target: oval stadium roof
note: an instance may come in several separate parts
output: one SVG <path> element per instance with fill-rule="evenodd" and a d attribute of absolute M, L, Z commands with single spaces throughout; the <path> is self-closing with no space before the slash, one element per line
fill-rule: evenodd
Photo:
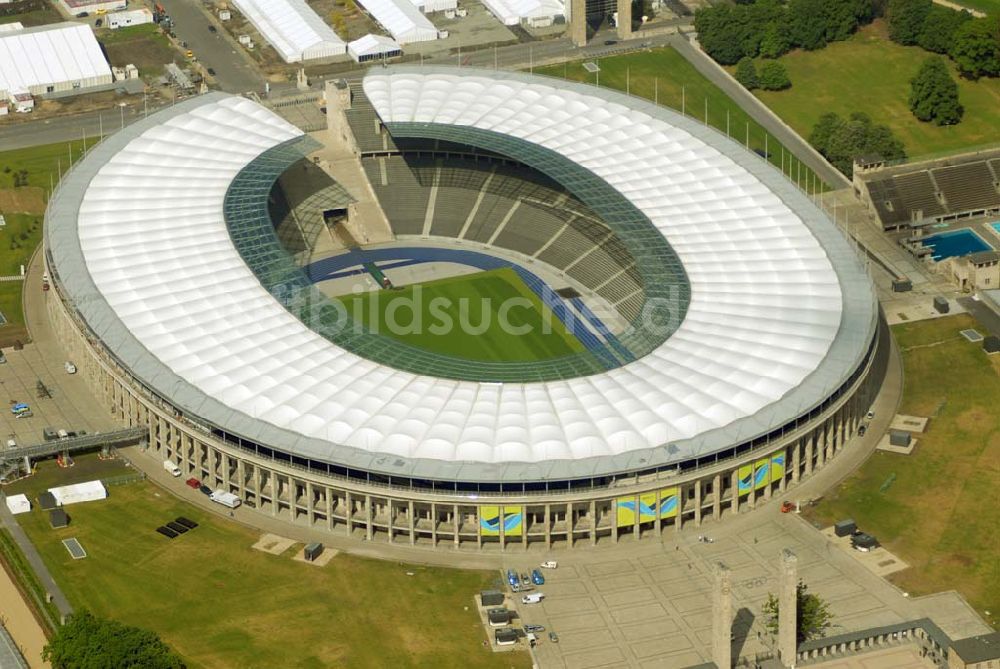
<path fill-rule="evenodd" d="M 584 166 L 624 195 L 661 231 L 684 264 L 693 291 L 686 316 L 674 334 L 648 356 L 606 373 L 556 382 L 525 384 L 485 384 L 421 376 L 379 365 L 341 349 L 307 328 L 261 286 L 228 235 L 222 207 L 230 182 L 260 155 L 302 135 L 298 130 L 249 100 L 209 93 L 141 121 L 102 143 L 64 180 L 50 206 L 46 241 L 59 282 L 89 326 L 141 380 L 183 409 L 233 433 L 297 455 L 382 472 L 426 478 L 516 480 L 581 477 L 649 466 L 704 455 L 767 432 L 820 404 L 847 379 L 865 355 L 876 327 L 876 305 L 868 278 L 839 231 L 777 171 L 727 138 L 675 113 L 613 92 L 526 75 L 461 69 L 389 67 L 366 75 L 363 88 L 389 129 L 414 124 L 475 128 L 538 144 Z"/>

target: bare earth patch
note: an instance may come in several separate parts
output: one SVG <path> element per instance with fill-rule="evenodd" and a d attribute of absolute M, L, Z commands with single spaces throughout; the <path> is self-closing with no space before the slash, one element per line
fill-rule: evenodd
<path fill-rule="evenodd" d="M 45 209 L 44 192 L 41 187 L 21 187 L 13 189 L 0 189 L 0 213 L 43 214 Z"/>
<path fill-rule="evenodd" d="M 280 555 L 295 543 L 294 540 L 265 532 L 252 547 L 257 550 L 274 555 Z"/>

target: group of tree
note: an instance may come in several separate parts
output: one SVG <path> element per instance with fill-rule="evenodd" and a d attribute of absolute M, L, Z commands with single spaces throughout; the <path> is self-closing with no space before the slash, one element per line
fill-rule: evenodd
<path fill-rule="evenodd" d="M 80 611 L 73 614 L 65 625 L 61 626 L 43 651 L 43 658 L 55 669 L 183 669 L 184 663 L 160 639 L 155 633 L 111 620 L 99 618 L 87 611 Z"/>
<path fill-rule="evenodd" d="M 776 61 L 765 61 L 758 68 L 750 57 L 743 57 L 736 66 L 735 77 L 743 86 L 749 90 L 760 88 L 766 90 L 782 90 L 792 86 L 784 65 Z"/>
<path fill-rule="evenodd" d="M 700 43 L 705 52 L 722 65 L 736 64 L 743 58 L 776 58 L 795 48 L 811 50 L 822 48 L 831 42 L 847 39 L 862 25 L 871 21 L 876 14 L 878 0 L 756 0 L 741 0 L 736 4 L 720 3 L 696 11 L 694 23 Z"/>
<path fill-rule="evenodd" d="M 858 156 L 877 155 L 887 160 L 897 160 L 907 157 L 902 143 L 887 126 L 875 124 L 867 114 L 860 112 L 855 112 L 845 119 L 834 113 L 826 113 L 822 115 L 809 136 L 810 143 L 835 167 L 847 176 L 851 176 L 854 161 Z"/>
<path fill-rule="evenodd" d="M 831 628 L 833 617 L 828 604 L 818 596 L 809 592 L 807 586 L 799 581 L 796 592 L 797 606 L 796 627 L 797 639 L 799 643 L 824 636 L 827 629 Z M 765 627 L 773 634 L 777 634 L 778 630 L 779 600 L 773 593 L 769 593 L 768 597 L 761 609 L 765 617 Z"/>
<path fill-rule="evenodd" d="M 1000 76 L 1000 17 L 975 18 L 967 11 L 953 9 L 935 4 L 930 0 L 889 0 L 886 12 L 890 39 L 904 45 L 915 45 L 934 53 L 948 55 L 954 62 L 962 76 L 972 79 Z"/>

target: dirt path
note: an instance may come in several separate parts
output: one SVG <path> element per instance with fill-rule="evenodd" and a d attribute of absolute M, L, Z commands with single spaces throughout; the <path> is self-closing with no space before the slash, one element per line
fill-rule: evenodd
<path fill-rule="evenodd" d="M 51 668 L 50 664 L 41 659 L 42 650 L 47 641 L 41 626 L 38 624 L 6 570 L 0 567 L 0 619 L 32 669 L 41 668 Z"/>

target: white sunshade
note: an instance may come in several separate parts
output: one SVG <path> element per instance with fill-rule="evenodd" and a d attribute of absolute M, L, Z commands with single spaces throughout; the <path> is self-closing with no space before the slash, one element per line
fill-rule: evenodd
<path fill-rule="evenodd" d="M 69 82 L 80 82 L 100 77 L 111 77 L 111 70 L 89 25 L 71 22 L 0 33 L 0 91 L 23 91 L 35 86 L 43 86 Z"/>
<path fill-rule="evenodd" d="M 76 503 L 105 499 L 107 496 L 107 492 L 101 481 L 97 480 L 54 488 L 49 489 L 58 505 L 63 506 Z"/>
<path fill-rule="evenodd" d="M 565 16 L 565 4 L 560 0 L 483 0 L 484 4 L 497 19 L 506 25 L 517 25 L 522 21 L 536 18 Z"/>
<path fill-rule="evenodd" d="M 364 8 L 401 46 L 409 43 L 434 40 L 438 38 L 438 30 L 410 0 L 358 0 Z"/>
<path fill-rule="evenodd" d="M 228 98 L 204 104 L 143 132 L 111 157 L 89 182 L 77 218 L 80 247 L 96 288 L 137 341 L 176 375 L 232 410 L 302 436 L 376 453 L 449 462 L 524 463 L 620 455 L 694 437 L 755 415 L 797 387 L 824 360 L 841 324 L 842 298 L 838 277 L 823 248 L 799 216 L 756 177 L 719 149 L 668 122 L 579 89 L 568 90 L 542 80 L 390 70 L 366 76 L 363 86 L 381 118 L 388 123 L 414 121 L 480 128 L 541 145 L 592 171 L 628 198 L 666 237 L 685 266 L 693 290 L 688 312 L 678 330 L 650 355 L 606 373 L 562 381 L 527 384 L 482 384 L 416 375 L 379 365 L 348 352 L 309 330 L 262 287 L 229 240 L 222 203 L 234 176 L 263 152 L 302 133 L 270 112 L 245 98 Z"/>
<path fill-rule="evenodd" d="M 26 495 L 22 494 L 7 496 L 6 499 L 6 504 L 11 514 L 16 515 L 29 512 L 31 508 L 30 502 Z"/>
<path fill-rule="evenodd" d="M 346 43 L 302 0 L 234 0 L 234 5 L 254 26 L 273 47 L 285 61 L 291 63 L 311 59 L 341 55 L 346 52 Z"/>

